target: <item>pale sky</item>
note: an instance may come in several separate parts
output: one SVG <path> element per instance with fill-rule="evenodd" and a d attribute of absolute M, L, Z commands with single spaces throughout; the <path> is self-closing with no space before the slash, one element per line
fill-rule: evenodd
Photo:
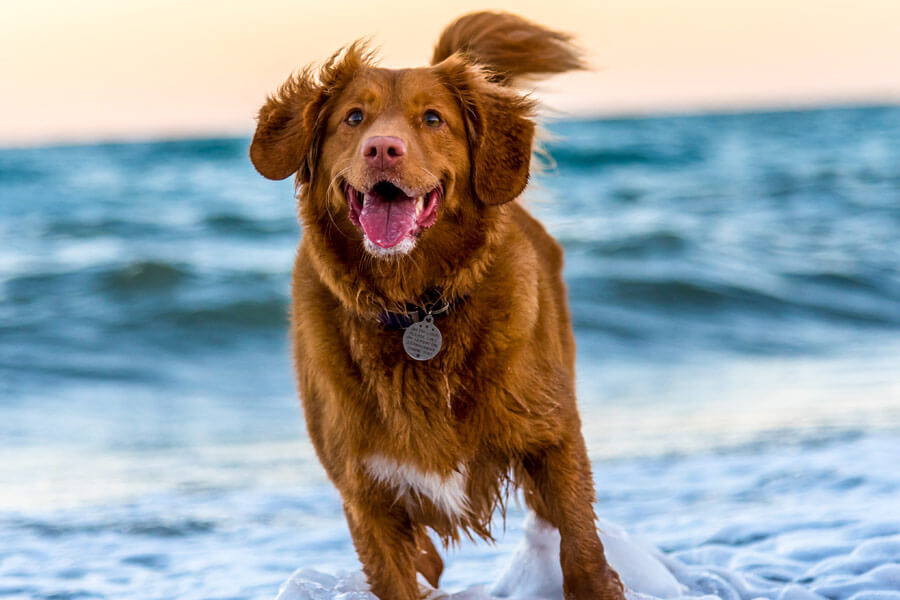
<path fill-rule="evenodd" d="M 369 35 L 380 49 L 385 67 L 424 66 L 441 29 L 457 15 L 477 9 L 504 9 L 576 35 L 595 70 L 548 80 L 541 96 L 550 107 L 573 114 L 621 114 L 865 102 L 900 102 L 900 0 L 571 0 L 527 0 L 503 3 L 347 0 L 343 2 L 270 0 L 235 2 L 224 0 L 0 0 L 0 145 L 64 141 L 184 136 L 195 134 L 250 134 L 258 105 L 293 69 L 321 60 L 354 39 Z"/>

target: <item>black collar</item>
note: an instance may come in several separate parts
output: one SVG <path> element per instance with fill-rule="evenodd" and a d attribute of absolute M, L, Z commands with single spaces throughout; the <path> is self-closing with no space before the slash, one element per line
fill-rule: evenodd
<path fill-rule="evenodd" d="M 392 330 L 405 329 L 411 325 L 420 321 L 428 314 L 437 317 L 448 314 L 451 308 L 459 304 L 459 300 L 448 301 L 443 298 L 442 291 L 436 288 L 431 288 L 421 296 L 418 303 L 406 303 L 403 312 L 393 312 L 385 310 L 378 315 L 378 321 L 384 328 Z"/>

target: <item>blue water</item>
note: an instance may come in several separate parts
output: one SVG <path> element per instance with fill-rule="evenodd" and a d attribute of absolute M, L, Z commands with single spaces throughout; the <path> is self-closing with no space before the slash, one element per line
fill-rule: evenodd
<path fill-rule="evenodd" d="M 356 563 L 340 515 L 340 503 L 324 480 L 308 445 L 293 387 L 285 333 L 290 269 L 299 232 L 290 182 L 271 183 L 257 175 L 247 160 L 247 138 L 0 150 L 0 597 L 271 598 L 295 566 L 353 568 Z M 707 521 L 661 531 L 658 515 L 624 510 L 639 501 L 646 471 L 663 459 L 723 468 L 738 456 L 757 456 L 761 478 L 782 447 L 821 449 L 828 457 L 900 454 L 900 106 L 768 113 L 555 122 L 548 127 L 557 138 L 547 145 L 556 165 L 537 177 L 526 203 L 567 249 L 566 275 L 579 350 L 580 403 L 601 497 L 624 528 L 645 531 L 654 542 L 685 550 L 737 501 L 711 481 L 700 505 Z M 882 504 L 900 487 L 900 474 L 870 478 L 864 461 L 834 467 L 864 482 L 847 489 L 827 487 L 830 506 L 856 520 L 866 513 L 858 485 Z M 672 499 L 649 504 L 662 512 L 698 509 L 695 475 L 670 478 Z M 604 473 L 623 474 L 635 487 L 612 498 L 603 497 Z M 780 494 L 799 499 L 807 480 L 802 459 Z M 450 566 L 449 580 L 463 586 L 480 581 Z M 460 565 L 486 556 L 476 547 L 457 556 Z M 500 561 L 503 544 L 489 554 Z"/>

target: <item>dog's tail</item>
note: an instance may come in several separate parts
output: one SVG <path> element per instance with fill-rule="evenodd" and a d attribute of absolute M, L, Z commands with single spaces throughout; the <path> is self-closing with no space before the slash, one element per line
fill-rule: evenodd
<path fill-rule="evenodd" d="M 581 53 L 572 42 L 572 36 L 543 27 L 511 13 L 483 11 L 467 14 L 450 24 L 443 32 L 434 50 L 431 64 L 436 64 L 456 53 L 460 53 L 488 70 L 493 82 L 505 85 L 514 85 L 528 79 L 586 68 Z"/>

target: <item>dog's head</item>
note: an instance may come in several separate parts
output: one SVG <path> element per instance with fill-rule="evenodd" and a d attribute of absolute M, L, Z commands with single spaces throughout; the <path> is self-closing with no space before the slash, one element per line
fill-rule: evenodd
<path fill-rule="evenodd" d="M 408 254 L 434 230 L 453 228 L 461 213 L 511 201 L 523 191 L 528 178 L 534 128 L 530 102 L 507 87 L 491 81 L 491 74 L 461 54 L 454 54 L 430 67 L 398 70 L 377 68 L 359 43 L 331 58 L 315 77 L 308 69 L 291 78 L 260 110 L 258 125 L 249 154 L 259 172 L 270 179 L 283 179 L 295 173 L 298 184 L 306 191 L 302 201 L 316 203 L 316 210 L 327 211 L 334 224 L 350 224 L 367 252 L 380 258 Z"/>
<path fill-rule="evenodd" d="M 429 67 L 395 70 L 378 68 L 362 43 L 353 44 L 333 56 L 317 71 L 308 68 L 289 78 L 261 108 L 249 156 L 260 173 L 273 180 L 295 176 L 305 240 L 301 254 L 345 305 L 367 310 L 417 299 L 426 289 L 439 287 L 448 298 L 470 294 L 484 276 L 502 244 L 506 211 L 503 206 L 521 194 L 528 180 L 534 130 L 533 102 L 515 89 L 520 80 L 584 67 L 568 36 L 505 13 L 478 12 L 460 18 L 443 31 Z"/>

